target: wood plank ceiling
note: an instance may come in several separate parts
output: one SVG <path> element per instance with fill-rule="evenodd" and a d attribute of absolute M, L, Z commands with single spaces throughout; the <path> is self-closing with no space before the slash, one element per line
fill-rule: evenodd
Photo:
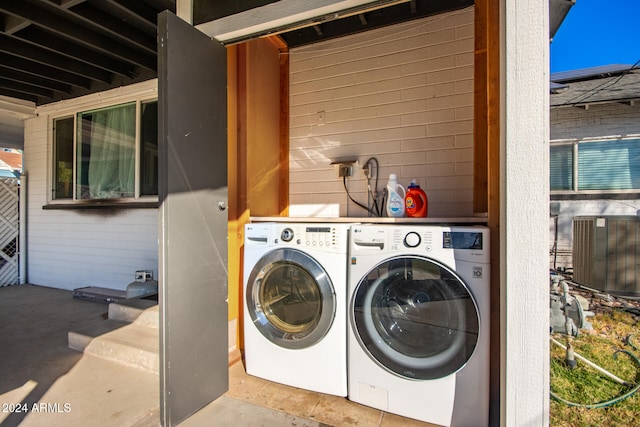
<path fill-rule="evenodd" d="M 0 95 L 33 102 L 39 105 L 76 97 L 150 79 L 157 77 L 157 14 L 165 10 L 176 11 L 176 0 L 0 0 Z M 407 0 L 406 2 L 341 19 L 331 20 L 280 34 L 289 47 L 293 47 L 341 36 L 473 5 L 474 0 Z M 210 0 L 194 1 L 194 24 L 216 19 L 228 14 L 271 3 L 279 0 L 238 0 L 221 5 Z M 550 31 L 551 38 L 576 0 L 549 0 L 552 20 Z"/>
<path fill-rule="evenodd" d="M 156 77 L 157 61 L 157 13 L 167 9 L 175 12 L 177 0 L 0 0 L 0 17 L 2 24 L 0 35 L 0 95 L 32 101 L 39 105 L 150 79 Z"/>
<path fill-rule="evenodd" d="M 157 13 L 167 9 L 175 13 L 177 0 L 0 0 L 1 31 L 0 36 L 0 95 L 34 102 L 39 105 L 76 97 L 157 77 Z M 474 0 L 412 0 L 399 7 L 389 7 L 370 14 L 316 25 L 312 28 L 297 30 L 281 36 L 292 47 L 427 15 L 471 5 Z M 193 12 L 201 19 L 213 19 L 218 7 L 215 2 L 205 1 L 196 4 L 204 5 Z M 250 0 L 245 6 L 255 7 Z"/>

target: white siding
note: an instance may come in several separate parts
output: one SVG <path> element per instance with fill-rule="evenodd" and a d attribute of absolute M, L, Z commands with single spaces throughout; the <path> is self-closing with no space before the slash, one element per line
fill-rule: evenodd
<path fill-rule="evenodd" d="M 414 177 L 429 196 L 429 217 L 471 216 L 473 189 L 473 80 L 474 16 L 473 7 L 462 10 L 320 43 L 292 50 L 290 56 L 290 102 L 291 106 L 290 143 L 290 205 L 339 205 L 340 216 L 366 216 L 365 211 L 348 201 L 341 178 L 330 164 L 332 160 L 347 158 L 358 160 L 353 177 L 348 179 L 349 190 L 355 199 L 366 204 L 366 179 L 361 168 L 370 157 L 376 157 L 380 163 L 379 190 L 384 189 L 390 173 L 396 173 L 401 184 L 406 187 Z"/>
<path fill-rule="evenodd" d="M 97 286 L 124 290 L 134 278 L 134 271 L 143 269 L 152 270 L 157 278 L 158 252 L 157 209 L 137 209 L 115 210 L 94 209 L 84 210 L 43 210 L 48 198 L 51 154 L 51 117 L 79 108 L 86 109 L 130 100 L 132 96 L 157 96 L 157 83 L 153 81 L 81 98 L 48 105 L 38 108 L 38 117 L 25 121 L 24 170 L 28 177 L 27 202 L 27 278 L 29 283 L 69 290 L 85 286 Z"/>

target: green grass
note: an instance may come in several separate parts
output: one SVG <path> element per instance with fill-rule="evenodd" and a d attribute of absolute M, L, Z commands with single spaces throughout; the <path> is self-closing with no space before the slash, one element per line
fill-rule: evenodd
<path fill-rule="evenodd" d="M 565 362 L 566 351 L 551 343 L 550 379 L 551 391 L 563 399 L 581 405 L 595 405 L 615 401 L 613 404 L 598 408 L 588 408 L 580 406 L 571 406 L 551 398 L 550 421 L 551 426 L 565 427 L 584 426 L 630 426 L 640 422 L 640 391 L 623 400 L 619 400 L 629 389 L 578 360 L 575 369 L 568 369 Z M 631 314 L 620 311 L 614 311 L 610 313 L 597 315 L 592 319 L 593 329 L 592 333 L 582 333 L 577 337 L 570 340 L 576 352 L 602 368 L 633 385 L 640 384 L 640 367 L 633 358 L 617 350 L 623 349 L 630 352 L 640 359 L 640 349 L 635 349 L 627 344 L 628 336 L 638 335 L 633 343 L 640 344 L 640 331 L 638 323 Z M 555 339 L 566 346 L 566 338 L 554 333 Z"/>

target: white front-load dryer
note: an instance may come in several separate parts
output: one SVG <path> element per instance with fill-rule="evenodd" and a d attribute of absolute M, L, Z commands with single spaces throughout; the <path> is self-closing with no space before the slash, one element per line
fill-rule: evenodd
<path fill-rule="evenodd" d="M 352 226 L 350 235 L 348 361 L 348 398 L 352 401 L 410 418 L 446 426 L 483 426 L 488 424 L 489 410 L 489 318 L 490 312 L 489 229 L 481 226 L 452 226 L 369 224 Z"/>
<path fill-rule="evenodd" d="M 349 224 L 335 223 L 252 223 L 245 226 L 244 266 L 244 345 L 246 372 L 251 375 L 290 386 L 338 396 L 347 396 L 346 339 L 347 272 L 346 272 Z"/>

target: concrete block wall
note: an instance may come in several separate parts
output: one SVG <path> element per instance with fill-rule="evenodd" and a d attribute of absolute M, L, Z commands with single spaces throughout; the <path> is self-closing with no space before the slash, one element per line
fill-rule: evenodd
<path fill-rule="evenodd" d="M 552 143 L 558 140 L 579 140 L 587 138 L 623 137 L 632 136 L 640 136 L 640 104 L 629 105 L 620 103 L 609 103 L 611 104 L 589 105 L 588 109 L 575 107 L 552 108 L 550 114 L 551 133 L 550 138 Z"/>
<path fill-rule="evenodd" d="M 346 180 L 352 198 L 367 204 L 366 179 L 361 167 L 373 156 L 380 164 L 378 190 L 383 191 L 390 173 L 395 173 L 405 188 L 413 178 L 428 192 L 430 217 L 469 216 L 473 215 L 473 85 L 474 13 L 472 7 L 466 9 L 315 44 L 290 51 L 290 201 L 292 212 L 313 215 L 324 210 L 318 206 L 331 206 L 331 211 L 342 216 L 367 216 L 366 211 L 349 201 L 336 168 L 330 164 L 334 160 L 355 159 L 354 175 Z"/>

